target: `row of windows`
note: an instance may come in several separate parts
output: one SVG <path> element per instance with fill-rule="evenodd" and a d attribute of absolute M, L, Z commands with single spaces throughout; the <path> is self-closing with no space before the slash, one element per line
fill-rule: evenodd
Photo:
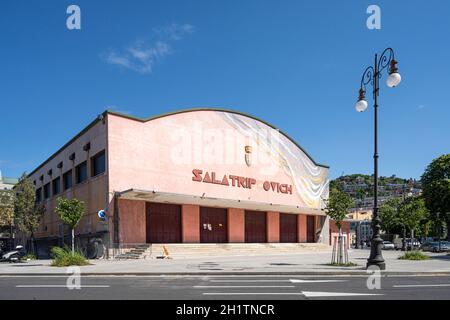
<path fill-rule="evenodd" d="M 49 199 L 52 195 L 55 196 L 61 193 L 62 190 L 65 191 L 69 189 L 73 186 L 73 171 L 74 170 L 70 169 L 62 175 L 62 186 L 61 183 L 61 177 L 58 177 L 43 186 L 44 187 L 36 189 L 36 201 L 41 203 L 43 195 L 43 199 Z M 91 159 L 91 171 L 90 176 L 94 177 L 103 173 L 106 171 L 106 165 L 105 150 L 90 158 Z M 75 167 L 75 183 L 78 184 L 82 183 L 88 179 L 88 170 L 87 161 L 82 162 L 82 163 Z"/>

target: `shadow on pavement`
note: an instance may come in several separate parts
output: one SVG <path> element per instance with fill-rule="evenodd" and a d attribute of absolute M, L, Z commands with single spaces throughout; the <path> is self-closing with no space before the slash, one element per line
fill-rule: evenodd
<path fill-rule="evenodd" d="M 434 260 L 443 260 L 450 261 L 450 254 L 446 254 L 448 255 L 440 255 L 432 256 L 431 258 Z"/>

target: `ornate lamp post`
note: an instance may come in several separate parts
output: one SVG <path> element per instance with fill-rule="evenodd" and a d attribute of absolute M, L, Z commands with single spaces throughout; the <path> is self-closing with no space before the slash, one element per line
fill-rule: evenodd
<path fill-rule="evenodd" d="M 387 47 L 378 59 L 378 54 L 375 54 L 374 66 L 367 67 L 362 76 L 358 101 L 355 107 L 358 112 L 364 112 L 367 108 L 368 104 L 365 98 L 366 85 L 371 84 L 373 89 L 374 109 L 374 196 L 374 204 L 372 222 L 372 227 L 373 233 L 371 241 L 371 252 L 367 262 L 367 267 L 374 265 L 381 270 L 385 270 L 385 263 L 382 254 L 382 245 L 383 241 L 380 235 L 380 220 L 378 212 L 378 127 L 378 108 L 379 80 L 381 77 L 381 72 L 389 66 L 389 75 L 387 79 L 387 85 L 392 88 L 397 86 L 401 82 L 401 77 L 398 71 L 393 49 Z"/>

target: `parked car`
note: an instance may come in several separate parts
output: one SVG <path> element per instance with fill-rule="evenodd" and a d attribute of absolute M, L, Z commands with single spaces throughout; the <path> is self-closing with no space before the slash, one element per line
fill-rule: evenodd
<path fill-rule="evenodd" d="M 383 241 L 383 245 L 382 249 L 385 250 L 394 250 L 395 248 L 394 244 L 392 242 L 388 241 Z"/>
<path fill-rule="evenodd" d="M 422 248 L 421 247 L 421 243 L 416 239 L 415 238 L 412 242 L 410 238 L 407 238 L 406 241 L 406 246 L 407 250 L 418 249 Z M 413 244 L 413 249 L 412 247 Z"/>
<path fill-rule="evenodd" d="M 450 248 L 449 244 L 442 240 L 439 248 L 439 243 L 438 241 L 434 241 L 432 242 L 427 242 L 422 245 L 422 249 L 423 251 L 438 252 L 442 252 L 449 251 L 450 249 Z"/>

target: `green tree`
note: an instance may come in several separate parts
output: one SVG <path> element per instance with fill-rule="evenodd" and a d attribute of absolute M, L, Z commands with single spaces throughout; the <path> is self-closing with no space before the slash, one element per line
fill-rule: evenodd
<path fill-rule="evenodd" d="M 10 190 L 0 190 L 0 226 L 10 226 L 13 224 L 14 220 L 14 191 Z"/>
<path fill-rule="evenodd" d="M 85 213 L 85 206 L 84 202 L 77 199 L 68 199 L 59 197 L 57 200 L 57 205 L 55 209 L 59 216 L 63 222 L 71 227 L 72 243 L 72 254 L 75 254 L 75 239 L 74 230 L 80 221 L 82 217 Z"/>
<path fill-rule="evenodd" d="M 379 213 L 381 228 L 383 230 L 388 234 L 391 234 L 392 232 L 400 227 L 403 227 L 401 221 L 399 212 L 402 202 L 399 198 L 392 198 L 385 202 L 379 209 Z"/>
<path fill-rule="evenodd" d="M 423 221 L 427 219 L 428 215 L 428 210 L 426 207 L 424 199 L 421 197 L 412 197 L 406 199 L 400 209 L 400 217 L 401 223 L 410 231 L 412 242 L 414 238 L 414 233 L 419 227 Z"/>
<path fill-rule="evenodd" d="M 342 229 L 342 223 L 348 213 L 348 210 L 353 206 L 353 202 L 352 198 L 345 193 L 346 192 L 341 191 L 336 188 L 332 188 L 330 191 L 329 199 L 325 201 L 326 203 L 325 213 L 332 219 L 334 220 L 339 230 L 338 243 L 338 249 L 337 255 L 336 257 L 333 252 L 332 264 L 333 263 L 343 264 L 343 252 Z M 336 258 L 336 260 L 333 259 Z"/>
<path fill-rule="evenodd" d="M 329 217 L 335 221 L 336 224 L 341 234 L 342 222 L 346 217 L 348 213 L 348 210 L 352 207 L 354 203 L 351 197 L 346 194 L 346 193 L 341 191 L 336 188 L 330 190 L 329 198 L 326 202 L 325 212 Z"/>
<path fill-rule="evenodd" d="M 10 245 L 12 246 L 13 233 L 14 219 L 14 204 L 15 196 L 14 191 L 10 190 L 0 190 L 0 227 L 8 227 L 9 231 L 10 239 Z"/>
<path fill-rule="evenodd" d="M 45 212 L 45 206 L 36 204 L 36 194 L 35 187 L 26 174 L 23 174 L 18 183 L 15 187 L 14 190 L 16 194 L 14 204 L 14 208 L 15 224 L 19 230 L 23 232 L 27 237 L 29 234 L 31 241 L 31 253 L 36 255 L 34 243 L 34 232 L 38 227 L 41 219 Z"/>
<path fill-rule="evenodd" d="M 447 224 L 447 230 L 450 230 L 450 154 L 446 154 L 435 159 L 429 164 L 421 178 L 424 199 L 427 207 L 435 219 L 440 219 Z M 448 241 L 450 239 L 450 232 L 447 232 Z"/>
<path fill-rule="evenodd" d="M 437 229 L 436 221 L 433 218 L 430 212 L 427 209 L 427 212 L 425 216 L 421 221 L 418 227 L 418 234 L 425 237 L 434 236 L 438 234 L 434 231 L 438 230 Z"/>

